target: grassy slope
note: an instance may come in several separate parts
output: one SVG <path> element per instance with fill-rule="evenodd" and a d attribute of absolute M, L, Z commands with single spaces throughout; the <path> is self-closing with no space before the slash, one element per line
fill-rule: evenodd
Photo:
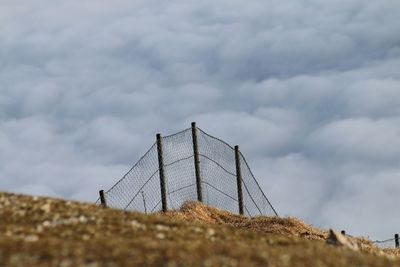
<path fill-rule="evenodd" d="M 318 233 L 318 229 L 302 236 L 279 230 L 277 234 L 266 231 L 266 221 L 261 218 L 250 220 L 213 209 L 202 208 L 192 204 L 186 207 L 180 212 L 172 212 L 166 215 L 147 215 L 110 209 L 102 209 L 93 205 L 47 198 L 34 198 L 28 196 L 0 193 L 0 266 L 22 266 L 26 267 L 45 266 L 158 266 L 368 266 L 400 266 L 400 260 L 393 257 L 378 256 L 373 253 L 357 252 L 328 245 L 317 238 L 304 238 Z M 285 225 L 284 221 L 289 219 L 282 219 L 280 225 Z M 255 220 L 258 227 L 253 227 Z"/>

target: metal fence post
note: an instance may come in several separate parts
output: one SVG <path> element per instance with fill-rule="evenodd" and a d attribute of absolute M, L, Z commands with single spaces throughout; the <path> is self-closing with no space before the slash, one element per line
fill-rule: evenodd
<path fill-rule="evenodd" d="M 104 208 L 107 208 L 107 204 L 105 196 L 104 190 L 100 190 L 99 193 L 101 202 L 101 206 Z"/>
<path fill-rule="evenodd" d="M 202 191 L 202 183 L 200 169 L 200 164 L 198 147 L 197 130 L 196 123 L 194 122 L 191 123 L 192 135 L 193 146 L 194 156 L 194 162 L 196 179 L 197 195 L 198 201 L 203 202 Z"/>
<path fill-rule="evenodd" d="M 398 248 L 400 247 L 399 236 L 399 234 L 395 234 L 395 247 Z"/>
<path fill-rule="evenodd" d="M 239 146 L 236 145 L 235 148 L 235 157 L 236 169 L 237 183 L 237 187 L 239 206 L 239 214 L 243 215 L 244 213 L 243 197 L 242 184 L 241 163 L 240 165 L 240 153 Z"/>
<path fill-rule="evenodd" d="M 159 166 L 160 186 L 161 191 L 162 211 L 165 212 L 167 211 L 167 201 L 166 196 L 165 177 L 164 167 L 163 156 L 163 149 L 161 133 L 156 135 L 157 143 L 158 158 Z"/>

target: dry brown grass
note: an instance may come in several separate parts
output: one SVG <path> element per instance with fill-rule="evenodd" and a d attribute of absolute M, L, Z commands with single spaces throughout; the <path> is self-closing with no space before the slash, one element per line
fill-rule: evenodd
<path fill-rule="evenodd" d="M 278 234 L 290 237 L 304 238 L 304 239 L 324 241 L 328 238 L 328 231 L 320 229 L 306 223 L 298 218 L 292 217 L 283 218 L 274 216 L 260 216 L 251 218 L 239 215 L 220 209 L 206 206 L 199 202 L 195 201 L 187 201 L 180 209 L 169 211 L 164 215 L 182 220 L 198 222 L 210 224 L 220 224 L 227 225 L 244 230 L 249 230 L 258 232 Z M 363 237 L 353 237 L 352 240 L 359 245 L 361 251 L 372 253 L 400 256 L 400 249 L 381 249 L 373 244 L 373 242 Z"/>
<path fill-rule="evenodd" d="M 174 218 L 211 224 L 226 224 L 237 228 L 267 233 L 273 233 L 293 237 L 298 237 L 315 240 L 325 240 L 329 232 L 324 231 L 305 223 L 297 218 L 292 217 L 284 218 L 272 216 L 270 217 L 266 216 L 262 216 L 250 218 L 212 207 L 208 207 L 199 202 L 191 202 L 187 202 L 178 210 L 169 211 L 165 214 L 170 217 Z"/>
<path fill-rule="evenodd" d="M 171 211 L 167 215 L 155 214 L 149 215 L 112 209 L 103 209 L 91 204 L 48 198 L 41 198 L 5 193 L 0 193 L 0 267 L 48 267 L 53 266 L 70 267 L 165 266 L 175 267 L 184 266 L 268 266 L 272 267 L 315 266 L 345 267 L 352 266 L 374 266 L 379 267 L 400 266 L 400 259 L 373 253 L 359 252 L 326 244 L 323 240 L 325 232 L 308 225 L 295 218 L 285 218 L 262 217 L 250 219 L 193 203 L 186 203 L 180 211 Z"/>

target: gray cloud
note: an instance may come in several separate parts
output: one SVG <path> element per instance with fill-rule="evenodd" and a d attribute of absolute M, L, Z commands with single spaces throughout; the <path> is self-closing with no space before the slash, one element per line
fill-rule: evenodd
<path fill-rule="evenodd" d="M 152 145 L 156 132 L 171 133 L 187 127 L 193 119 L 205 130 L 233 144 L 240 144 L 242 149 L 266 193 L 281 214 L 298 216 L 322 227 L 333 227 L 376 238 L 387 238 L 397 231 L 395 222 L 400 218 L 393 210 L 399 198 L 400 109 L 398 103 L 400 96 L 400 33 L 399 3 L 395 0 L 368 2 L 358 0 L 321 2 L 310 0 L 301 0 L 285 3 L 275 0 L 269 2 L 217 1 L 208 2 L 190 1 L 116 1 L 112 3 L 90 0 L 82 2 L 43 1 L 35 4 L 4 1 L 0 4 L 0 124 L 0 190 L 49 195 L 89 201 L 96 199 L 97 189 L 110 187 Z"/>

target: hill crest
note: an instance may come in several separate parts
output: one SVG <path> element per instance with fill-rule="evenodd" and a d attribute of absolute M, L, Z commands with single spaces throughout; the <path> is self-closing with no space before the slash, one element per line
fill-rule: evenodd
<path fill-rule="evenodd" d="M 92 204 L 49 198 L 34 197 L 0 192 L 0 266 L 88 266 L 92 267 L 97 266 L 318 266 L 400 266 L 400 260 L 372 246 L 365 240 L 361 252 L 352 251 L 326 244 L 323 240 L 326 236 L 326 232 L 311 226 L 295 218 L 260 217 L 248 218 L 193 202 L 186 203 L 178 210 L 170 211 L 165 214 L 147 214 L 110 209 L 104 209 Z"/>

